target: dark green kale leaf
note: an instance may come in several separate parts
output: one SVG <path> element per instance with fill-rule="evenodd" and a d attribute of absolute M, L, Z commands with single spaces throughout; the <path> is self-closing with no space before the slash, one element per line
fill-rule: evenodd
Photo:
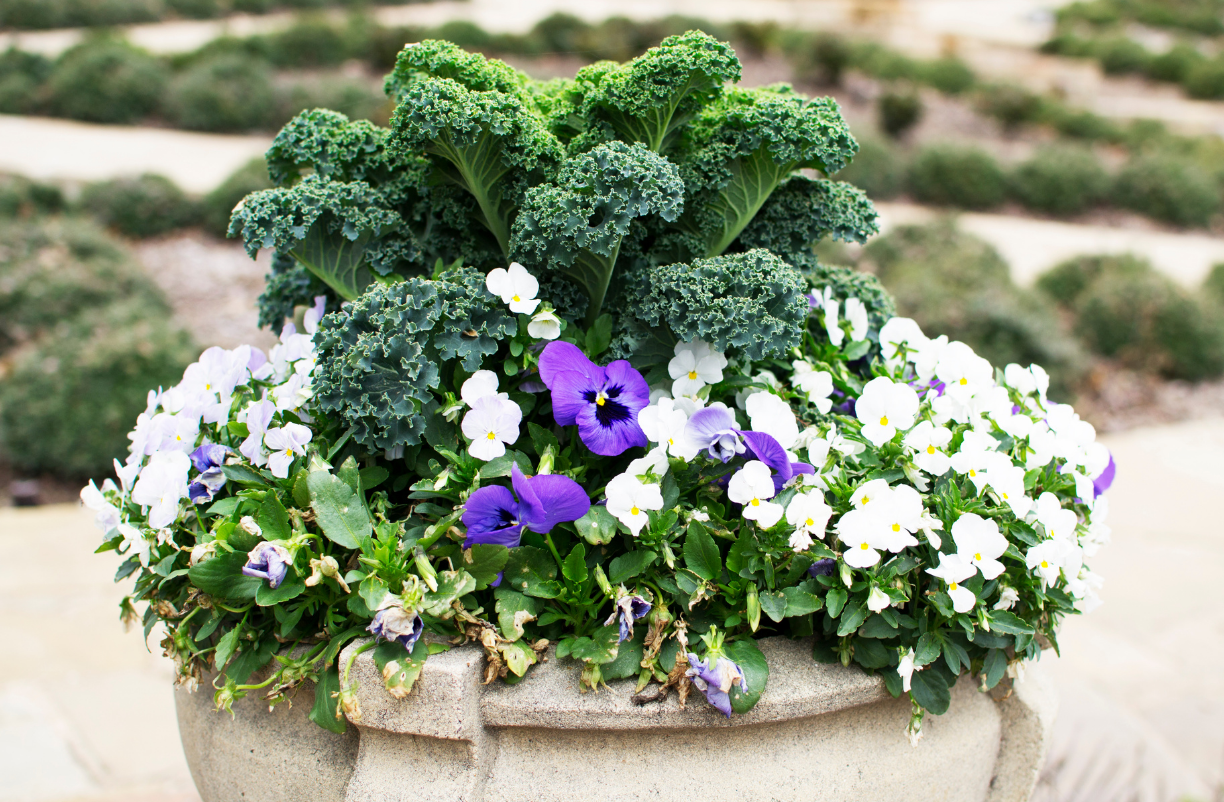
<path fill-rule="evenodd" d="M 683 185 L 675 166 L 643 145 L 613 141 L 564 162 L 554 182 L 529 189 L 514 226 L 513 256 L 530 267 L 548 267 L 582 287 L 588 297 L 587 326 L 599 316 L 623 241 L 636 217 L 655 214 L 668 221 L 677 220 L 683 204 Z"/>
<path fill-rule="evenodd" d="M 359 299 L 324 317 L 317 334 L 318 364 L 314 387 L 321 409 L 336 414 L 354 429 L 354 440 L 370 450 L 418 444 L 427 422 L 423 410 L 435 400 L 430 390 L 438 388 L 442 376 L 449 374 L 443 364 L 457 360 L 468 373 L 479 369 L 483 358 L 496 352 L 499 340 L 516 334 L 517 322 L 503 311 L 501 301 L 486 291 L 481 272 L 462 267 L 446 270 L 434 280 L 414 276 L 392 285 L 375 285 Z"/>
<path fill-rule="evenodd" d="M 633 315 L 659 338 L 664 325 L 674 336 L 674 341 L 704 340 L 720 351 L 734 350 L 754 361 L 781 354 L 799 343 L 810 306 L 804 294 L 809 286 L 799 272 L 778 257 L 761 248 L 751 251 L 659 267 L 639 272 L 639 285 L 642 295 L 633 308 Z"/>
<path fill-rule="evenodd" d="M 878 233 L 878 216 L 872 203 L 860 189 L 843 182 L 794 176 L 780 185 L 740 235 L 739 242 L 745 249 L 765 248 L 784 256 L 797 253 L 810 253 L 812 246 L 827 236 L 839 241 L 864 243 L 871 235 Z"/>
<path fill-rule="evenodd" d="M 265 290 L 258 299 L 259 317 L 259 326 L 268 328 L 278 336 L 281 332 L 285 320 L 294 316 L 295 306 L 312 306 L 314 297 L 321 295 L 329 296 L 330 306 L 335 306 L 336 297 L 325 284 L 289 254 L 277 252 L 272 257 L 271 269 L 266 278 Z"/>
<path fill-rule="evenodd" d="M 242 235 L 248 253 L 254 258 L 260 248 L 267 248 L 289 254 L 332 289 L 340 299 L 356 299 L 373 278 L 364 252 L 373 238 L 397 229 L 403 223 L 399 214 L 385 207 L 383 194 L 364 182 L 341 183 L 318 176 L 309 176 L 290 188 L 276 188 L 251 194 L 234 210 L 229 229 L 229 236 Z"/>
<path fill-rule="evenodd" d="M 279 186 L 292 185 L 308 172 L 338 181 L 365 181 L 376 185 L 390 179 L 394 166 L 388 162 L 385 146 L 389 131 L 364 120 L 352 121 L 344 114 L 324 109 L 313 109 L 298 114 L 277 135 L 265 156 L 271 180 Z"/>
<path fill-rule="evenodd" d="M 804 168 L 819 170 L 827 175 L 835 172 L 847 163 L 857 149 L 835 101 L 829 98 L 808 99 L 793 92 L 787 85 L 749 90 L 732 89 L 705 108 L 691 128 L 691 142 L 680 164 L 686 187 L 686 212 L 679 225 L 679 243 L 696 257 L 707 257 L 722 254 L 757 215 L 776 188 L 795 171 Z"/>
<path fill-rule="evenodd" d="M 457 45 L 443 40 L 425 40 L 421 42 L 406 45 L 398 55 L 395 67 L 385 80 L 384 89 L 387 95 L 398 101 L 403 98 L 414 83 L 431 78 L 450 80 L 472 91 L 481 92 L 493 91 L 513 95 L 523 95 L 528 78 L 502 61 L 488 59 L 482 55 L 467 52 Z"/>

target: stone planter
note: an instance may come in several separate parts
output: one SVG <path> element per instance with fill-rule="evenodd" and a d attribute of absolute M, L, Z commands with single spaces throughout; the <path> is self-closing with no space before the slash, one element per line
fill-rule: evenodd
<path fill-rule="evenodd" d="M 1009 698 L 997 703 L 963 676 L 945 716 L 927 716 L 923 742 L 912 748 L 904 734 L 910 703 L 890 698 L 881 681 L 853 668 L 817 664 L 810 659 L 810 643 L 774 638 L 759 642 L 770 664 L 770 682 L 756 707 L 747 715 L 724 719 L 695 690 L 682 711 L 673 693 L 663 704 L 633 705 L 628 682 L 614 683 L 612 692 L 579 694 L 576 664 L 551 660 L 534 668 L 521 685 L 480 685 L 483 656 L 474 645 L 431 656 L 411 696 L 399 702 L 387 694 L 369 652 L 354 663 L 351 679 L 358 682 L 362 722 L 343 736 L 325 732 L 306 720 L 314 689 L 303 687 L 290 710 L 279 706 L 274 713 L 250 696 L 234 705 L 235 718 L 212 711 L 211 693 L 176 693 L 181 734 L 188 762 L 204 802 L 307 800 L 314 802 L 547 802 L 578 799 L 749 800 L 981 800 L 1017 802 L 1028 799 L 1045 756 L 1057 700 L 1035 665 Z"/>

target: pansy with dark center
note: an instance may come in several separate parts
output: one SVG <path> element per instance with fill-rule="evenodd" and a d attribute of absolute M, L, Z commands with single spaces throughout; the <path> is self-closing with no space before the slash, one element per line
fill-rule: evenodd
<path fill-rule="evenodd" d="M 625 360 L 614 361 L 605 367 L 596 366 L 577 346 L 567 342 L 554 341 L 545 348 L 540 357 L 539 368 L 541 379 L 551 392 L 555 422 L 562 426 L 577 425 L 582 442 L 594 453 L 605 456 L 616 456 L 633 447 L 645 447 L 649 441 L 637 421 L 638 413 L 648 405 L 650 390 L 644 378 Z"/>
<path fill-rule="evenodd" d="M 613 612 L 605 622 L 605 626 L 611 625 L 615 621 L 619 621 L 618 643 L 632 639 L 634 622 L 648 615 L 652 608 L 652 604 L 644 596 L 629 593 L 621 586 L 614 604 Z"/>

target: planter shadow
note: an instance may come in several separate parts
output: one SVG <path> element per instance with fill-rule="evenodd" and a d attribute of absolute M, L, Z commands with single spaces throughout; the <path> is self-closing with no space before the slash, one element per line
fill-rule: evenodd
<path fill-rule="evenodd" d="M 953 690 L 951 710 L 943 716 L 926 716 L 921 744 L 912 748 L 904 733 L 910 711 L 907 698 L 892 699 L 880 679 L 851 668 L 814 663 L 809 642 L 772 638 L 758 642 L 770 665 L 770 683 L 753 711 L 727 720 L 694 690 L 683 710 L 674 694 L 661 703 L 636 706 L 630 699 L 631 681 L 615 682 L 611 691 L 580 694 L 577 664 L 550 658 L 518 685 L 480 685 L 484 656 L 472 645 L 430 657 L 410 697 L 398 701 L 385 692 L 371 653 L 362 654 L 352 666 L 362 712 L 360 724 L 341 737 L 307 722 L 314 688 L 303 687 L 290 710 L 281 705 L 270 715 L 257 696 L 236 702 L 233 717 L 212 711 L 211 694 L 176 692 L 180 728 L 188 762 L 204 802 L 307 800 L 314 802 L 520 802 L 663 799 L 742 800 L 980 800 L 1018 802 L 1028 799 L 1043 764 L 1056 705 L 1054 693 L 1035 665 L 1009 698 L 996 703 L 965 676 Z"/>

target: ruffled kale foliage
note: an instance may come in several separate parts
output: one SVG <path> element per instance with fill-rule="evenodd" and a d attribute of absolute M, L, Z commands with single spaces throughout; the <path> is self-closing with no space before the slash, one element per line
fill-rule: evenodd
<path fill-rule="evenodd" d="M 515 335 L 516 323 L 484 289 L 484 276 L 471 268 L 456 268 L 442 272 L 435 280 L 413 277 L 388 286 L 376 286 L 353 303 L 323 319 L 319 329 L 319 370 L 314 382 L 321 409 L 334 413 L 352 426 L 354 440 L 372 450 L 419 444 L 426 427 L 426 416 L 437 410 L 433 394 L 445 369 L 456 362 L 469 372 L 479 369 L 483 358 L 496 352 L 499 340 Z"/>
<path fill-rule="evenodd" d="M 702 340 L 725 352 L 734 350 L 753 361 L 778 356 L 798 344 L 810 306 L 804 294 L 809 288 L 803 277 L 775 255 L 763 249 L 755 249 L 747 252 L 658 267 L 647 272 L 632 314 L 650 329 L 652 336 L 647 338 L 658 350 L 658 361 L 667 361 L 675 343 Z M 676 338 L 668 342 L 663 332 L 672 332 Z M 649 352 L 644 344 L 636 350 L 644 354 Z"/>

